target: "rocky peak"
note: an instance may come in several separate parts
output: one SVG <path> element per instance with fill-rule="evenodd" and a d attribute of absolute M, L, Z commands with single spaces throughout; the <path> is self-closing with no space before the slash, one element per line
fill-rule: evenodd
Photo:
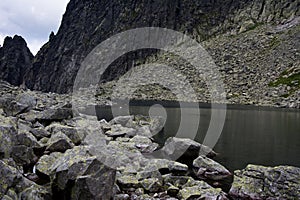
<path fill-rule="evenodd" d="M 31 65 L 33 58 L 33 56 L 28 47 L 26 41 L 20 36 L 16 35 L 12 38 L 13 37 L 6 37 L 4 41 L 3 47 L 0 48 L 0 79 L 4 80 L 14 85 L 21 85 L 23 82 L 23 78 L 25 71 L 29 69 Z"/>
<path fill-rule="evenodd" d="M 87 1 L 71 0 L 68 5 L 59 30 L 55 37 L 52 33 L 51 39 L 43 47 L 36 57 L 32 67 L 28 72 L 26 76 L 26 84 L 32 89 L 63 93 L 70 92 L 78 70 L 81 63 L 91 50 L 103 41 L 113 35 L 132 28 L 153 26 L 167 28 L 179 31 L 187 34 L 200 41 L 228 32 L 236 33 L 240 33 L 252 28 L 262 23 L 283 23 L 291 18 L 299 15 L 299 4 L 298 0 L 242 0 L 237 1 L 227 0 L 202 0 L 198 1 L 184 0 L 130 0 L 126 1 L 120 0 L 91 0 Z M 133 60 L 138 56 L 135 55 L 125 56 L 124 60 L 117 65 L 113 71 L 107 78 L 111 80 L 128 70 L 132 65 L 128 64 L 128 61 Z"/>

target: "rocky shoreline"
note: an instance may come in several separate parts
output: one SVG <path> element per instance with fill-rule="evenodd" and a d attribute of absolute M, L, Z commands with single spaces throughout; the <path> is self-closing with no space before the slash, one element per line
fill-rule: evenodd
<path fill-rule="evenodd" d="M 37 200 L 42 199 L 110 199 L 120 200 L 133 199 L 167 199 L 171 200 L 182 199 L 293 199 L 300 198 L 300 168 L 289 166 L 268 167 L 252 165 L 248 165 L 245 169 L 232 172 L 212 159 L 218 155 L 213 150 L 190 139 L 170 137 L 162 147 L 153 139 L 154 135 L 162 130 L 163 119 L 159 117 L 129 116 L 119 116 L 108 122 L 104 120 L 100 121 L 95 117 L 74 112 L 70 103 L 68 95 L 50 94 L 25 90 L 1 82 L 0 87 L 1 94 L 0 103 L 0 199 L 10 200 L 19 199 Z"/>

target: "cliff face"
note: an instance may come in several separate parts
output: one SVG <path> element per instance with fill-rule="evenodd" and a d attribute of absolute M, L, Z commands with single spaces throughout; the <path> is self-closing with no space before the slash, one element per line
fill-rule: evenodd
<path fill-rule="evenodd" d="M 29 69 L 31 65 L 33 59 L 33 55 L 32 54 L 28 48 L 26 43 L 24 39 L 22 37 L 18 36 L 14 36 L 13 38 L 10 37 L 6 37 L 4 42 L 3 47 L 0 48 L 0 79 L 4 80 L 14 85 L 20 86 L 19 85 L 23 83 L 23 78 L 25 71 Z"/>
<path fill-rule="evenodd" d="M 73 82 L 80 65 L 83 60 L 91 50 L 104 40 L 117 33 L 134 28 L 149 26 L 163 27 L 187 33 L 191 36 L 200 41 L 204 40 L 216 35 L 229 32 L 234 34 L 245 31 L 254 27 L 258 24 L 265 23 L 274 23 L 278 24 L 299 15 L 299 0 L 201 0 L 197 1 L 189 0 L 130 0 L 126 1 L 120 0 L 71 0 L 64 15 L 62 23 L 57 35 L 52 35 L 48 43 L 44 45 L 35 58 L 32 67 L 27 72 L 25 77 L 26 81 L 26 85 L 32 89 L 62 93 L 71 91 Z M 114 69 L 114 73 L 110 73 L 106 78 L 110 80 L 129 69 L 130 65 L 122 63 Z M 136 57 L 133 55 L 125 57 L 125 60 L 131 60 Z"/>

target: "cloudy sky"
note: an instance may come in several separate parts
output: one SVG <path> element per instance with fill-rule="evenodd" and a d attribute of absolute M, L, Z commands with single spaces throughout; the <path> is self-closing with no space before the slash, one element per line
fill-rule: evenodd
<path fill-rule="evenodd" d="M 14 36 L 15 34 L 20 35 L 25 38 L 32 53 L 35 54 L 39 50 L 42 45 L 48 41 L 49 35 L 53 30 L 56 34 L 62 18 L 63 13 L 65 12 L 66 6 L 69 0 L 0 0 L 0 44 L 2 47 L 5 36 Z"/>

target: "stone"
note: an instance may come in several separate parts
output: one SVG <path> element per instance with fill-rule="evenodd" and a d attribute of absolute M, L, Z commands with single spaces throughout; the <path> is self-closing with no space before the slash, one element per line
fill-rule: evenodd
<path fill-rule="evenodd" d="M 143 136 L 148 138 L 152 138 L 153 136 L 151 132 L 150 127 L 149 125 L 145 125 L 143 126 L 138 128 L 136 132 L 136 135 Z"/>
<path fill-rule="evenodd" d="M 130 200 L 130 196 L 127 194 L 119 194 L 114 196 L 114 200 Z"/>
<path fill-rule="evenodd" d="M 198 158 L 193 161 L 193 170 L 196 177 L 209 183 L 215 187 L 220 187 L 224 189 L 225 190 L 229 190 L 231 186 L 231 184 L 233 180 L 233 176 L 231 172 L 226 169 L 225 167 L 211 159 L 203 156 L 199 156 Z"/>
<path fill-rule="evenodd" d="M 32 198 L 35 197 L 45 197 L 45 199 L 51 199 L 51 194 L 43 188 L 42 187 L 37 185 L 33 182 L 27 179 L 15 168 L 14 167 L 7 164 L 1 160 L 0 161 L 0 178 L 1 176 L 0 184 L 0 196 L 1 200 L 6 194 L 6 198 L 15 196 L 16 193 L 19 197 L 24 197 L 20 199 L 44 199 L 42 198 Z"/>
<path fill-rule="evenodd" d="M 122 176 L 118 178 L 117 179 L 117 183 L 121 189 L 125 191 L 131 188 L 139 188 L 141 186 L 139 181 L 135 176 L 131 175 L 125 175 L 123 176 Z"/>
<path fill-rule="evenodd" d="M 171 196 L 172 197 L 176 197 L 178 194 L 180 190 L 179 188 L 172 185 L 170 186 L 169 186 L 167 190 L 167 194 Z"/>
<path fill-rule="evenodd" d="M 173 175 L 177 175 L 181 176 L 182 175 L 186 175 L 188 171 L 188 166 L 184 164 L 182 164 L 178 162 L 171 162 L 168 167 L 170 171 Z"/>
<path fill-rule="evenodd" d="M 43 128 L 33 128 L 35 129 L 31 129 L 30 132 L 39 140 L 45 137 L 47 137 L 47 138 L 51 136 L 51 133 L 47 131 Z"/>
<path fill-rule="evenodd" d="M 58 152 L 54 152 L 49 155 L 43 155 L 38 161 L 35 166 L 36 168 L 36 174 L 41 177 L 50 181 L 50 178 L 54 179 L 53 178 L 55 173 L 55 169 L 52 168 L 52 165 L 56 162 L 58 158 L 63 156 L 63 154 Z"/>
<path fill-rule="evenodd" d="M 164 147 L 163 146 L 162 150 L 166 157 L 171 158 L 171 160 L 179 160 L 189 165 L 189 162 L 191 162 L 199 156 L 199 154 L 207 154 L 208 157 L 214 157 L 216 154 L 212 149 L 199 143 L 187 138 L 179 138 L 171 137 L 166 140 Z M 184 159 L 185 160 L 180 160 L 180 158 Z"/>
<path fill-rule="evenodd" d="M 17 145 L 19 146 L 14 146 L 12 149 L 11 157 L 12 155 L 12 157 L 18 165 L 20 165 L 27 166 L 32 165 L 36 163 L 38 159 L 36 155 L 34 153 L 33 149 L 28 147 L 24 145 Z"/>
<path fill-rule="evenodd" d="M 16 140 L 17 138 L 17 145 L 24 145 L 28 147 L 37 148 L 41 147 L 40 146 L 40 145 L 35 137 L 29 132 L 19 132 L 17 135 Z"/>
<path fill-rule="evenodd" d="M 248 165 L 245 169 L 241 170 L 236 170 L 234 173 L 234 181 L 231 188 L 229 192 L 230 197 L 234 199 L 241 199 L 245 198 L 254 199 L 268 199 L 266 198 L 275 199 L 300 199 L 300 192 L 299 194 L 300 187 L 300 168 L 289 166 L 268 167 L 253 165 Z"/>
<path fill-rule="evenodd" d="M 111 199 L 113 195 L 113 188 L 115 181 L 115 179 L 116 171 L 104 165 L 100 162 L 98 160 L 94 160 L 88 167 L 84 174 L 81 176 L 77 177 L 75 184 L 72 190 L 72 200 L 101 199 Z"/>
<path fill-rule="evenodd" d="M 143 136 L 137 135 L 135 136 L 129 141 L 134 142 L 136 147 L 143 153 L 151 153 L 155 151 L 159 146 L 157 143 L 153 143 L 150 138 Z"/>
<path fill-rule="evenodd" d="M 162 184 L 159 179 L 155 178 L 148 178 L 150 179 L 145 179 L 140 182 L 144 189 L 149 192 L 154 193 L 162 191 Z"/>
<path fill-rule="evenodd" d="M 41 113 L 41 116 L 38 116 L 37 119 L 39 121 L 53 122 L 54 121 L 61 121 L 67 119 L 71 119 L 69 118 L 73 117 L 73 112 L 71 108 L 59 107 L 57 108 L 50 108 L 46 110 Z"/>
<path fill-rule="evenodd" d="M 4 104 L 3 109 L 7 116 L 15 116 L 19 114 L 27 112 L 34 108 L 36 106 L 37 102 L 36 98 L 29 93 L 21 93 L 14 99 L 7 99 L 5 103 Z"/>
<path fill-rule="evenodd" d="M 17 133 L 16 124 L 11 118 L 7 118 L 3 117 L 0 116 L 0 158 L 7 158 L 10 156 L 13 146 L 15 145 L 17 141 L 16 140 Z"/>
<path fill-rule="evenodd" d="M 82 144 L 81 143 L 86 135 L 86 132 L 82 129 L 80 128 L 67 126 L 56 123 L 53 123 L 45 129 L 53 134 L 57 134 L 56 133 L 60 132 L 64 134 L 76 145 Z"/>
<path fill-rule="evenodd" d="M 171 174 L 165 174 L 167 175 L 163 175 L 163 180 L 165 185 L 172 185 L 179 188 L 183 188 L 181 187 L 186 184 L 190 179 L 192 179 L 191 177 L 187 176 L 175 176 Z"/>
<path fill-rule="evenodd" d="M 52 200 L 52 196 L 51 193 L 44 188 L 40 186 L 34 185 L 30 187 L 25 189 L 25 190 L 20 193 L 20 199 L 25 200 Z"/>
<path fill-rule="evenodd" d="M 215 189 L 211 187 L 210 188 L 206 186 L 203 187 L 199 185 L 198 186 L 186 187 L 181 190 L 180 191 L 179 193 L 180 199 L 184 200 L 193 199 L 213 199 L 224 200 L 228 200 L 228 199 L 224 193 L 222 193 L 221 189 Z"/>
<path fill-rule="evenodd" d="M 60 132 L 59 132 L 55 134 L 51 136 L 51 137 L 47 143 L 47 146 L 46 151 L 53 152 L 65 152 L 65 151 L 74 147 L 74 145 L 70 139 L 67 136 Z"/>
<path fill-rule="evenodd" d="M 124 127 L 130 128 L 134 128 L 132 127 L 134 116 L 119 116 L 117 117 L 116 117 L 109 122 L 109 124 L 114 125 L 119 124 Z"/>

